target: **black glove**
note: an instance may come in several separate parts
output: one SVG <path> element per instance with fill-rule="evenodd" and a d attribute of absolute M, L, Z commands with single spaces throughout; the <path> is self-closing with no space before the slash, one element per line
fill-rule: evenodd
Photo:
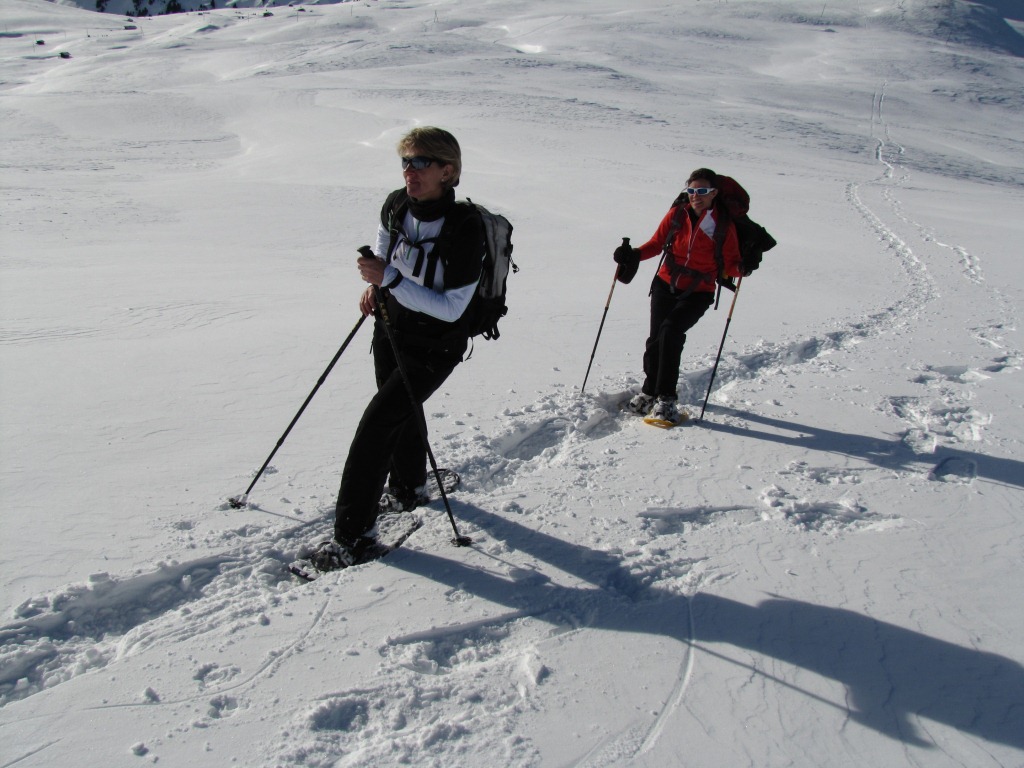
<path fill-rule="evenodd" d="M 629 244 L 624 244 L 615 249 L 613 257 L 615 262 L 621 265 L 631 266 L 639 264 L 639 250 L 632 248 Z"/>
<path fill-rule="evenodd" d="M 741 254 L 741 269 L 743 276 L 748 276 L 759 267 L 762 260 L 762 250 L 754 244 L 749 244 L 749 246 L 742 249 Z"/>
<path fill-rule="evenodd" d="M 616 279 L 625 284 L 629 284 L 638 271 L 640 256 L 640 250 L 630 247 L 628 238 L 623 238 L 623 242 L 614 252 L 613 256 L 614 260 L 619 266 L 616 273 Z"/>
<path fill-rule="evenodd" d="M 763 257 L 763 253 L 773 248 L 777 243 L 764 227 L 745 216 L 741 216 L 734 220 L 740 245 L 741 259 L 741 269 L 744 276 L 748 276 L 760 266 Z"/>

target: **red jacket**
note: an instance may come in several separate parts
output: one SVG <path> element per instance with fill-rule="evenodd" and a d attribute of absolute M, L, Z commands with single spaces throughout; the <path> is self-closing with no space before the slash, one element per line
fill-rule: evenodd
<path fill-rule="evenodd" d="M 676 266 L 675 289 L 711 292 L 716 291 L 716 277 L 719 271 L 715 258 L 714 234 L 716 224 L 713 207 L 704 212 L 696 226 L 692 225 L 688 210 L 681 212 L 682 221 L 672 243 L 671 253 L 659 270 L 658 276 L 668 284 L 672 286 L 672 269 L 669 263 L 670 258 Z M 663 219 L 651 239 L 639 248 L 641 261 L 661 255 L 672 226 L 672 220 L 678 208 L 672 208 Z M 723 245 L 722 252 L 726 276 L 741 277 L 741 261 L 735 226 L 730 221 Z M 704 279 L 681 268 L 683 267 L 703 273 Z M 694 286 L 694 280 L 700 281 Z"/>

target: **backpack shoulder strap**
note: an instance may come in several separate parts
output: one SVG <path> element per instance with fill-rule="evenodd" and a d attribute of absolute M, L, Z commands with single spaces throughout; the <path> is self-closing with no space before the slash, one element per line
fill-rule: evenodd
<path fill-rule="evenodd" d="M 446 214 L 439 233 L 433 240 L 433 247 L 427 257 L 426 271 L 424 280 L 426 285 L 432 285 L 436 271 L 438 260 L 447 268 L 448 260 L 451 250 L 449 246 L 460 227 L 473 215 L 478 215 L 474 204 L 468 202 L 456 201 Z"/>
<path fill-rule="evenodd" d="M 381 225 L 388 230 L 390 238 L 387 254 L 377 254 L 383 258 L 388 259 L 393 251 L 399 235 L 402 230 L 402 222 L 408 208 L 409 200 L 408 195 L 404 188 L 399 188 L 388 195 L 381 210 Z"/>
<path fill-rule="evenodd" d="M 674 214 L 673 214 L 663 248 L 662 258 L 665 259 L 671 254 L 672 245 L 683 224 L 684 218 L 688 215 L 686 209 L 686 193 L 682 192 L 673 203 Z"/>
<path fill-rule="evenodd" d="M 476 204 L 466 201 L 456 201 L 452 207 L 446 214 L 440 231 L 435 241 L 435 249 L 440 251 L 439 255 L 443 263 L 446 264 L 450 249 L 447 246 L 461 226 L 473 215 L 478 215 Z"/>
<path fill-rule="evenodd" d="M 455 201 L 451 209 L 446 213 L 444 222 L 442 226 L 442 232 L 448 234 L 453 234 L 471 215 L 477 215 L 477 206 L 469 201 Z"/>
<path fill-rule="evenodd" d="M 716 215 L 714 240 L 714 255 L 718 276 L 724 275 L 724 243 L 727 237 L 729 227 L 733 222 L 733 216 L 729 209 L 728 205 L 723 205 L 719 206 L 715 206 L 714 210 Z"/>
<path fill-rule="evenodd" d="M 386 199 L 382 207 L 380 216 L 382 225 L 389 229 L 398 212 L 404 213 L 404 209 L 407 208 L 409 200 L 408 195 L 404 188 L 400 188 L 391 192 Z"/>

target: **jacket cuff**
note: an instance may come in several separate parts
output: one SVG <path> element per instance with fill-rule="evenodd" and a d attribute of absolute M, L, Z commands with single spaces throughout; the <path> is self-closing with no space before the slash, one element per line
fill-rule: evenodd
<path fill-rule="evenodd" d="M 399 270 L 389 264 L 385 269 L 384 278 L 381 287 L 388 290 L 395 288 L 402 280 L 404 276 Z"/>

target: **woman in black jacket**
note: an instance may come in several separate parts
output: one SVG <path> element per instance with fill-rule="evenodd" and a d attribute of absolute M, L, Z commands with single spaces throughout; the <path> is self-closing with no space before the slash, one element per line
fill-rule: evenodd
<path fill-rule="evenodd" d="M 441 386 L 462 359 L 469 339 L 461 321 L 477 289 L 485 247 L 482 222 L 469 206 L 455 204 L 455 189 L 460 179 L 462 164 L 459 143 L 449 132 L 431 126 L 412 130 L 398 144 L 406 186 L 390 194 L 384 205 L 376 240 L 375 256 L 358 259 L 359 275 L 370 285 L 359 299 L 363 315 L 374 314 L 373 357 L 378 390 L 364 411 L 347 456 L 336 506 L 334 539 L 320 544 L 309 560 L 321 572 L 351 565 L 375 543 L 373 532 L 386 482 L 401 508 L 412 508 L 422 501 L 426 477 L 426 448 L 420 431 L 423 420 L 422 404 Z M 378 295 L 384 298 L 387 319 L 416 402 L 411 399 L 384 326 L 384 314 L 377 305 Z"/>

